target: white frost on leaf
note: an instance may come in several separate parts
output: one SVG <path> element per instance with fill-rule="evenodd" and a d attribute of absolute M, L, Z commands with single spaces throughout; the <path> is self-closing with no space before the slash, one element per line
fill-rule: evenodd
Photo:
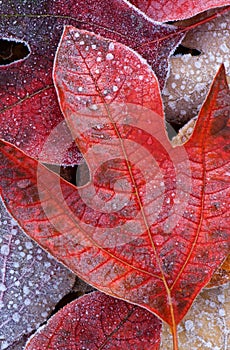
<path fill-rule="evenodd" d="M 206 350 L 225 350 L 229 349 L 229 345 L 228 338 L 230 326 L 230 293 L 229 284 L 227 284 L 216 288 L 203 290 L 197 298 L 186 316 L 178 327 L 179 349 Z M 160 350 L 172 350 L 172 338 L 169 329 L 166 325 L 163 325 L 162 340 Z"/>
<path fill-rule="evenodd" d="M 57 262 L 48 254 L 40 248 L 37 244 L 27 237 L 8 213 L 3 204 L 0 197 L 0 350 L 6 349 L 23 335 L 29 333 L 45 321 L 57 303 L 63 296 L 69 292 L 75 281 L 75 276 L 63 266 Z"/>
<path fill-rule="evenodd" d="M 230 11 L 228 13 L 213 20 L 205 24 L 199 26 L 195 29 L 188 32 L 182 43 L 185 47 L 196 49 L 202 53 L 198 56 L 193 56 L 190 54 L 176 56 L 170 58 L 170 63 L 171 67 L 170 74 L 163 92 L 163 99 L 165 108 L 166 118 L 168 122 L 183 124 L 190 119 L 198 114 L 200 108 L 206 96 L 212 82 L 219 68 L 221 63 L 224 63 L 229 83 L 230 83 Z"/>

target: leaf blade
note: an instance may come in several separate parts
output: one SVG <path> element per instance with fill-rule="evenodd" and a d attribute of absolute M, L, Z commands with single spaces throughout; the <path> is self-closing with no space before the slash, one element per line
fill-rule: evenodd
<path fill-rule="evenodd" d="M 45 327 L 29 340 L 26 346 L 25 350 L 36 350 L 55 349 L 57 345 L 59 346 L 77 349 L 87 348 L 94 349 L 109 349 L 111 350 L 119 348 L 126 349 L 147 349 L 158 350 L 160 345 L 161 322 L 147 311 L 119 300 L 110 297 L 98 292 L 94 292 L 84 296 L 67 305 L 50 319 Z M 65 338 L 68 333 L 68 340 Z M 73 319 L 77 321 L 73 324 Z"/>
<path fill-rule="evenodd" d="M 191 17 L 196 15 L 202 12 L 213 8 L 225 6 L 230 5 L 230 2 L 227 0 L 209 0 L 205 2 L 193 1 L 172 1 L 146 0 L 142 1 L 136 0 L 131 0 L 130 2 L 156 21 L 165 22 L 175 20 L 179 20 Z"/>
<path fill-rule="evenodd" d="M 9 144 L 1 141 L 1 191 L 12 213 L 32 236 L 36 240 L 83 279 L 106 293 L 142 306 L 153 312 L 173 327 L 181 320 L 191 305 L 194 298 L 211 277 L 212 273 L 226 256 L 228 249 L 228 232 L 220 238 L 213 237 L 214 242 L 220 245 L 207 270 L 200 269 L 202 258 L 207 267 L 206 249 L 203 243 L 208 236 L 208 230 L 200 230 L 200 195 L 198 195 L 198 207 L 195 196 L 201 189 L 197 184 L 196 174 L 203 171 L 203 162 L 195 162 L 195 154 L 191 143 L 187 142 L 187 153 L 183 155 L 183 147 L 172 148 L 165 134 L 162 117 L 156 116 L 151 110 L 153 125 L 147 127 L 142 119 L 140 124 L 129 125 L 128 129 L 121 126 L 119 135 L 132 141 L 130 156 L 140 150 L 140 144 L 150 152 L 142 154 L 130 166 L 137 185 L 132 191 L 128 185 L 131 183 L 129 164 L 125 161 L 116 155 L 112 163 L 105 162 L 106 168 L 101 167 L 103 177 L 95 171 L 94 178 L 98 196 L 106 206 L 109 198 L 114 196 L 113 186 L 117 179 L 124 177 L 127 181 L 118 185 L 118 195 L 131 195 L 128 205 L 123 202 L 121 209 L 102 213 L 104 208 L 99 200 L 97 209 L 91 206 L 95 203 L 95 192 L 91 202 L 87 203 L 87 196 L 82 196 L 82 189 L 76 189 Z M 38 206 L 38 215 L 42 220 L 35 222 L 32 219 L 34 215 L 26 204 L 32 193 L 26 188 L 18 190 L 17 181 L 29 178 L 32 184 L 33 192 L 33 203 Z M 106 140 L 111 142 L 110 138 L 92 137 L 90 127 L 81 139 L 82 150 L 95 144 L 104 147 Z M 221 81 L 221 101 L 230 94 L 221 69 L 213 84 L 213 89 L 217 97 Z M 141 169 L 145 171 L 152 162 L 149 157 L 155 157 L 156 163 L 160 163 L 161 177 L 159 173 L 159 166 L 153 171 L 146 171 L 144 182 L 142 174 L 134 165 L 145 164 Z M 73 100 L 60 99 L 61 103 L 66 103 L 65 115 L 68 120 L 68 110 L 72 113 L 68 103 L 79 103 L 77 92 Z M 145 217 L 152 221 L 147 230 L 139 200 L 145 201 Z M 94 112 L 87 107 L 83 115 L 88 126 L 89 116 L 95 118 Z M 12 200 L 12 194 L 21 203 L 24 199 L 23 215 Z M 101 135 L 111 135 L 111 128 L 106 126 L 105 130 L 100 126 Z M 109 44 L 106 39 L 95 37 L 106 49 Z M 189 209 L 198 208 L 191 218 L 185 207 L 189 203 Z M 160 187 L 164 179 L 166 192 L 157 192 L 156 188 Z M 190 179 L 189 166 L 192 167 L 192 188 L 186 185 Z M 157 187 L 151 191 L 146 191 L 146 183 Z M 154 132 L 151 139 L 144 137 L 150 129 Z M 147 68 L 146 74 L 154 81 L 153 73 Z M 222 138 L 220 144 L 222 152 L 227 152 Z M 97 156 L 89 158 L 93 164 L 97 165 Z M 179 204 L 173 203 L 175 194 L 179 197 Z M 117 44 L 122 53 L 129 49 Z M 199 123 L 203 124 L 204 113 L 202 111 Z M 82 32 L 86 36 L 95 38 L 93 34 Z M 209 143 L 216 136 L 209 134 Z M 210 243 L 208 254 L 212 254 L 212 247 Z M 133 53 L 133 62 L 139 57 Z M 204 108 L 210 104 L 210 96 Z M 76 116 L 79 107 L 73 109 Z M 123 151 L 119 141 L 117 148 Z M 109 53 L 104 49 L 104 58 Z M 101 95 L 95 87 L 97 97 Z M 137 126 L 143 129 L 139 134 Z M 88 191 L 89 185 L 82 188 Z M 94 62 L 96 55 L 89 61 Z M 143 67 L 147 63 L 139 62 Z M 155 197 L 148 198 L 148 193 Z M 220 156 L 215 155 L 216 162 Z M 202 148 L 198 156 L 202 156 Z M 174 181 L 176 174 L 179 179 Z M 197 268 L 196 260 L 200 261 Z M 189 160 L 185 157 L 188 152 Z M 197 135 L 199 141 L 200 131 Z M 26 216 L 31 222 L 26 221 Z M 200 235 L 197 235 L 197 227 Z M 112 130 L 114 136 L 114 126 Z"/>
<path fill-rule="evenodd" d="M 52 258 L 27 236 L 12 218 L 7 211 L 0 197 L 0 254 L 1 281 L 0 284 L 0 307 L 1 311 L 0 326 L 0 332 L 1 346 L 4 348 L 13 346 L 16 341 L 25 335 L 36 329 L 38 325 L 43 323 L 54 308 L 59 299 L 71 290 L 75 280 L 75 276 Z"/>
<path fill-rule="evenodd" d="M 1 115 L 0 128 L 0 137 L 22 149 L 31 156 L 38 158 L 46 163 L 59 164 L 77 164 L 82 161 L 81 155 L 73 143 L 58 105 L 52 79 L 53 58 L 59 41 L 63 26 L 66 22 L 84 29 L 92 30 L 115 40 L 120 41 L 136 49 L 158 70 L 162 88 L 167 74 L 168 57 L 183 37 L 177 28 L 170 26 L 164 26 L 154 23 L 132 8 L 126 2 L 119 0 L 106 1 L 102 0 L 96 1 L 72 1 L 65 4 L 61 1 L 49 1 L 45 3 L 41 0 L 35 2 L 30 0 L 26 9 L 22 0 L 17 0 L 14 4 L 3 2 L 1 10 L 0 34 L 4 38 L 17 41 L 22 40 L 31 48 L 31 55 L 23 61 L 7 66 L 0 66 L 0 111 Z M 54 139 L 54 147 L 47 153 L 43 146 L 51 131 L 60 124 L 63 135 L 56 144 Z M 66 144 L 70 145 L 67 149 Z"/>

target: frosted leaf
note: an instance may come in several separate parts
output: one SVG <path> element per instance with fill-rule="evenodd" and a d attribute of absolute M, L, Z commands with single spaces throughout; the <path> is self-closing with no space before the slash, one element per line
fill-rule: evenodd
<path fill-rule="evenodd" d="M 71 302 L 63 308 L 50 319 L 47 324 L 38 329 L 35 335 L 31 337 L 26 345 L 27 350 L 43 349 L 64 350 L 80 350 L 113 349 L 130 350 L 159 349 L 161 326 L 161 321 L 151 313 L 144 309 L 114 298 L 99 292 L 93 292 Z"/>
<path fill-rule="evenodd" d="M 11 348 L 14 349 L 14 343 L 18 344 L 18 340 L 35 329 L 45 321 L 57 303 L 63 296 L 69 292 L 75 281 L 75 276 L 52 258 L 44 251 L 39 248 L 37 244 L 27 237 L 8 213 L 0 198 L 0 284 L 0 349 L 2 350 Z"/>
<path fill-rule="evenodd" d="M 211 83 L 221 63 L 224 63 L 226 70 L 228 82 L 230 83 L 230 12 L 200 26 L 188 33 L 182 43 L 186 47 L 196 49 L 202 53 L 198 56 L 193 56 L 190 54 L 170 58 L 171 69 L 170 74 L 163 92 L 163 98 L 167 120 L 174 123 L 181 124 L 196 116 L 206 96 Z"/>
<path fill-rule="evenodd" d="M 230 345 L 228 342 L 228 334 L 230 327 L 230 292 L 229 285 L 225 285 L 220 287 L 202 291 L 195 301 L 187 315 L 178 327 L 179 349 L 206 350 L 228 350 Z M 164 326 L 162 335 L 161 350 L 172 350 L 172 337 L 168 328 L 165 324 Z"/>
<path fill-rule="evenodd" d="M 175 146 L 180 145 L 186 142 L 190 137 L 191 136 L 195 126 L 196 120 L 196 118 L 193 118 L 188 122 L 180 129 L 178 133 L 172 140 L 172 144 Z"/>
<path fill-rule="evenodd" d="M 20 350 L 24 349 L 24 347 L 29 336 L 23 335 L 23 336 L 19 338 L 21 339 L 16 340 L 12 345 L 8 346 L 7 347 L 5 350 Z"/>

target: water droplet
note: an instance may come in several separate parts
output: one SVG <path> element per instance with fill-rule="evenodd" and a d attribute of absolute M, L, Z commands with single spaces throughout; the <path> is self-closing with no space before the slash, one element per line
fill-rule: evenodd
<path fill-rule="evenodd" d="M 28 250 L 33 248 L 33 246 L 32 242 L 29 241 L 25 243 L 26 250 L 27 248 Z"/>
<path fill-rule="evenodd" d="M 19 321 L 21 317 L 18 313 L 14 313 L 12 317 L 12 318 L 16 323 L 19 322 Z"/>
<path fill-rule="evenodd" d="M 20 180 L 17 182 L 17 186 L 22 189 L 24 189 L 28 187 L 31 183 L 32 182 L 28 179 L 22 179 L 24 180 Z"/>
<path fill-rule="evenodd" d="M 111 51 L 114 50 L 114 43 L 112 41 L 109 45 L 108 49 Z"/>
<path fill-rule="evenodd" d="M 186 331 L 191 331 L 194 327 L 193 321 L 189 320 L 187 320 L 186 319 L 185 324 Z"/>
<path fill-rule="evenodd" d="M 98 106 L 95 104 L 91 105 L 88 106 L 89 109 L 94 111 L 98 110 Z"/>
<path fill-rule="evenodd" d="M 7 287 L 4 285 L 6 284 L 0 283 L 0 291 L 3 292 L 7 290 Z"/>
<path fill-rule="evenodd" d="M 106 56 L 106 60 L 112 60 L 114 57 L 115 56 L 111 53 L 108 53 Z"/>
<path fill-rule="evenodd" d="M 153 143 L 152 140 L 152 138 L 150 136 L 147 141 L 147 144 L 150 145 Z"/>
<path fill-rule="evenodd" d="M 226 315 L 225 310 L 223 309 L 219 309 L 219 315 L 222 317 Z"/>
<path fill-rule="evenodd" d="M 10 250 L 8 245 L 2 245 L 1 250 L 1 254 L 7 256 L 9 255 Z"/>

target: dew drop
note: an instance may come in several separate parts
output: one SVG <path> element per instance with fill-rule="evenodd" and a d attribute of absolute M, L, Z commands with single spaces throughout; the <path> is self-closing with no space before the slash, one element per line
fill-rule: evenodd
<path fill-rule="evenodd" d="M 219 315 L 222 317 L 226 315 L 225 310 L 221 308 L 220 310 L 219 308 Z"/>
<path fill-rule="evenodd" d="M 150 136 L 147 141 L 147 144 L 150 145 L 153 143 L 152 138 Z"/>
<path fill-rule="evenodd" d="M 187 320 L 186 319 L 185 324 L 186 331 L 191 331 L 194 327 L 193 321 L 189 320 Z"/>
<path fill-rule="evenodd" d="M 29 241 L 25 243 L 26 250 L 27 248 L 28 250 L 33 248 L 33 243 Z"/>
<path fill-rule="evenodd" d="M 112 60 L 114 57 L 115 56 L 111 53 L 108 53 L 106 56 L 106 60 Z"/>
<path fill-rule="evenodd" d="M 6 285 L 1 282 L 0 285 L 0 290 L 1 292 L 5 292 L 7 289 L 7 287 L 5 286 Z"/>
<path fill-rule="evenodd" d="M 114 50 L 114 43 L 112 41 L 109 45 L 108 49 L 111 51 Z"/>
<path fill-rule="evenodd" d="M 28 187 L 31 183 L 32 182 L 28 179 L 22 179 L 24 180 L 20 180 L 17 182 L 17 186 L 22 189 L 24 189 Z"/>
<path fill-rule="evenodd" d="M 20 315 L 18 313 L 14 313 L 12 317 L 13 320 L 17 323 L 18 323 L 20 319 Z"/>
<path fill-rule="evenodd" d="M 94 111 L 98 110 L 98 106 L 95 104 L 91 104 L 93 105 L 89 105 L 88 108 L 93 111 Z"/>
<path fill-rule="evenodd" d="M 26 298 L 24 302 L 25 305 L 27 306 L 31 304 L 31 300 L 28 298 Z"/>
<path fill-rule="evenodd" d="M 8 245 L 2 245 L 1 250 L 1 254 L 7 256 L 9 255 L 10 250 Z"/>

